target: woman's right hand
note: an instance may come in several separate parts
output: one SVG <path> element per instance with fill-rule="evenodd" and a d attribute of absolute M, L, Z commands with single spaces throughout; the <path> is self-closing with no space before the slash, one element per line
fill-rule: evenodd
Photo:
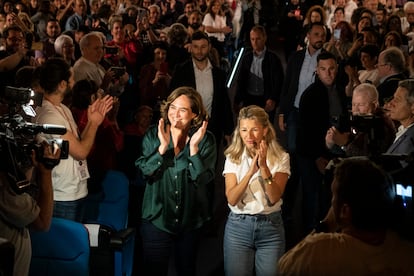
<path fill-rule="evenodd" d="M 162 117 L 159 121 L 158 126 L 158 137 L 160 141 L 160 145 L 158 149 L 159 152 L 162 156 L 167 150 L 168 146 L 170 142 L 170 126 L 169 124 L 165 126 L 165 123 L 163 118 Z"/>

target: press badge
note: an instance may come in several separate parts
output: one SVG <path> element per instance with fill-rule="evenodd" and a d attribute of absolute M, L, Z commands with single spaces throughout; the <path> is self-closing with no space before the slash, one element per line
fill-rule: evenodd
<path fill-rule="evenodd" d="M 77 169 L 79 174 L 80 180 L 85 180 L 89 178 L 90 176 L 87 166 L 87 164 L 86 160 L 81 160 L 77 162 Z"/>

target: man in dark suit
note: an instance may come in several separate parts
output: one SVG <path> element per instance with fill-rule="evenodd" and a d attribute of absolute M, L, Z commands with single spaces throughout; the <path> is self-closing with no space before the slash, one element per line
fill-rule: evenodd
<path fill-rule="evenodd" d="M 230 106 L 230 101 L 225 84 L 226 78 L 224 72 L 220 69 L 212 65 L 208 57 L 211 47 L 208 36 L 204 32 L 198 31 L 192 34 L 191 51 L 192 58 L 181 64 L 177 65 L 171 80 L 170 87 L 171 91 L 181 86 L 190 86 L 197 90 L 201 95 L 204 104 L 209 114 L 210 118 L 208 124 L 208 128 L 215 136 L 218 147 L 222 140 L 224 134 L 228 143 L 234 127 L 233 115 Z"/>
<path fill-rule="evenodd" d="M 414 84 L 414 80 L 410 79 L 402 81 L 398 84 L 398 87 L 394 94 L 393 98 L 389 105 L 390 112 L 389 112 L 391 119 L 397 121 L 401 124 L 396 135 L 396 138 L 394 142 L 386 152 L 388 154 L 410 154 L 414 152 Z M 402 162 L 402 166 L 406 166 L 409 164 L 406 162 Z"/>
<path fill-rule="evenodd" d="M 339 85 L 336 81 L 338 69 L 335 56 L 327 51 L 318 55 L 316 72 L 317 78 L 314 83 L 307 88 L 303 93 L 300 100 L 299 109 L 298 134 L 296 139 L 297 151 L 297 159 L 300 179 L 302 184 L 303 206 L 303 221 L 305 234 L 308 234 L 316 225 L 318 215 L 319 195 L 319 191 L 323 181 L 323 174 L 330 158 L 330 154 L 325 144 L 325 136 L 327 131 L 332 125 L 332 118 L 338 118 L 346 114 L 346 99 L 344 86 Z"/>
<path fill-rule="evenodd" d="M 265 109 L 269 116 L 270 121 L 273 122 L 275 114 L 276 107 L 279 103 L 280 95 L 284 77 L 283 68 L 280 60 L 275 53 L 266 48 L 266 43 L 267 37 L 265 28 L 257 25 L 252 28 L 250 32 L 250 38 L 252 50 L 242 57 L 240 71 L 237 80 L 237 89 L 235 97 L 235 113 L 237 114 L 240 108 L 250 105 L 257 105 Z"/>
<path fill-rule="evenodd" d="M 381 106 L 392 97 L 398 86 L 399 81 L 406 79 L 407 77 L 405 74 L 406 67 L 405 58 L 403 52 L 399 48 L 395 47 L 391 47 L 386 49 L 381 52 L 378 58 L 378 76 L 381 78 L 380 83 L 377 87 L 378 92 L 379 96 L 379 102 Z"/>
<path fill-rule="evenodd" d="M 290 155 L 291 167 L 291 175 L 283 197 L 284 202 L 283 207 L 287 237 L 287 246 L 289 247 L 299 241 L 291 241 L 289 235 L 295 231 L 290 231 L 289 227 L 294 226 L 296 220 L 292 219 L 293 212 L 292 210 L 295 203 L 298 192 L 299 180 L 296 158 L 296 141 L 299 101 L 302 94 L 308 86 L 312 84 L 314 80 L 318 54 L 324 51 L 322 47 L 326 40 L 326 27 L 320 23 L 314 23 L 310 25 L 307 36 L 309 42 L 307 47 L 292 54 L 288 61 L 282 91 L 280 98 L 279 111 L 279 127 L 282 132 L 286 131 L 287 149 Z"/>

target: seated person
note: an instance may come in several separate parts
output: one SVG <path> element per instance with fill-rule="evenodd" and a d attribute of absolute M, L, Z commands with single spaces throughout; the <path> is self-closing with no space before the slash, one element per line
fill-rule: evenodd
<path fill-rule="evenodd" d="M 391 212 L 394 200 L 394 195 L 388 176 L 376 165 L 364 158 L 351 158 L 343 161 L 336 169 L 332 186 L 333 197 L 330 209 L 327 216 L 321 223 L 324 227 L 324 233 L 318 233 L 314 231 L 296 246 L 283 255 L 278 264 L 278 272 L 282 275 L 414 275 L 414 263 L 411 258 L 414 254 L 414 244 L 402 239 L 395 233 L 390 230 Z"/>
<path fill-rule="evenodd" d="M 352 119 L 347 127 L 350 129 L 343 131 L 340 126 L 332 126 L 327 132 L 325 139 L 327 147 L 338 153 L 344 153 L 345 156 L 369 156 L 384 153 L 392 143 L 395 137 L 395 128 L 392 121 L 385 113 L 383 109 L 379 107 L 378 96 L 378 92 L 373 84 L 364 83 L 355 87 L 352 98 Z M 342 152 L 338 152 L 339 148 Z"/>

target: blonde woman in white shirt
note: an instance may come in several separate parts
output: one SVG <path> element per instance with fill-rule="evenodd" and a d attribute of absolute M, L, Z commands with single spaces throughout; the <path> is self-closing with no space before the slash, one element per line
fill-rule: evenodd
<path fill-rule="evenodd" d="M 264 108 L 252 105 L 240 109 L 237 126 L 233 134 L 232 142 L 225 152 L 226 160 L 223 174 L 225 178 L 225 191 L 229 207 L 231 211 L 226 224 L 224 238 L 224 266 L 226 275 L 277 275 L 276 263 L 285 251 L 285 233 L 281 213 L 282 197 L 290 172 L 289 156 L 277 142 L 275 131 Z"/>

